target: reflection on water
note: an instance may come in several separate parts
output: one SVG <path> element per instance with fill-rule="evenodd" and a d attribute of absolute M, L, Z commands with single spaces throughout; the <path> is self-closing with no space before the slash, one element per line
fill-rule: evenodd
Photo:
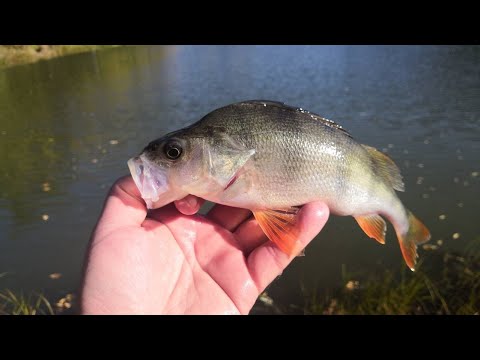
<path fill-rule="evenodd" d="M 210 110 L 232 102 L 257 98 L 277 100 L 308 109 L 340 123 L 359 141 L 377 147 L 392 156 L 401 168 L 407 191 L 400 195 L 405 204 L 429 226 L 435 243 L 439 240 L 442 247 L 462 249 L 478 234 L 479 186 L 480 47 L 386 46 L 369 47 L 359 46 L 211 46 L 143 47 L 118 48 L 97 53 L 88 53 L 0 70 L 0 272 L 10 272 L 1 280 L 0 288 L 41 289 L 54 295 L 72 291 L 78 286 L 84 251 L 109 186 L 117 178 L 127 172 L 126 161 L 152 139 L 197 120 Z M 325 229 L 307 250 L 307 256 L 296 261 L 271 288 L 270 292 L 277 301 L 294 302 L 298 300 L 300 283 L 328 286 L 338 281 L 342 263 L 351 270 L 393 268 L 403 262 L 393 230 L 389 225 L 386 245 L 382 246 L 365 237 L 352 218 L 332 217 Z M 48 274 L 63 273 L 59 279 L 53 281 Z"/>

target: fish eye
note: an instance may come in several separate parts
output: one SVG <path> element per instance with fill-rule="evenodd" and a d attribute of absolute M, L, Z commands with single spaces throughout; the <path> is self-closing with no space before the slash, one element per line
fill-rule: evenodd
<path fill-rule="evenodd" d="M 181 145 L 177 142 L 170 142 L 166 144 L 164 148 L 164 152 L 167 158 L 171 160 L 175 160 L 179 158 L 182 154 L 183 149 Z"/>

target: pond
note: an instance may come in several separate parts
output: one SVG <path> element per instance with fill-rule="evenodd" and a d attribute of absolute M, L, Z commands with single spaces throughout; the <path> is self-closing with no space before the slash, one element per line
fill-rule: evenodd
<path fill-rule="evenodd" d="M 192 123 L 215 108 L 234 102 L 252 99 L 270 99 L 301 107 L 338 122 L 360 142 L 376 147 L 390 155 L 401 168 L 407 192 L 398 193 L 404 204 L 428 226 L 432 233 L 432 243 L 447 249 L 461 250 L 480 235 L 479 215 L 480 209 L 480 47 L 458 46 L 130 46 L 69 56 L 0 70 L 0 273 L 8 273 L 0 279 L 0 288 L 42 292 L 54 299 L 78 290 L 85 250 L 108 189 L 117 178 L 128 173 L 127 160 L 138 153 L 148 142 L 168 132 Z M 393 228 L 388 226 L 386 245 L 382 246 L 365 236 L 353 218 L 332 216 L 325 228 L 306 250 L 306 257 L 298 258 L 267 290 L 275 300 L 285 304 L 301 303 L 302 287 L 330 287 L 340 282 L 342 265 L 350 271 L 379 271 L 404 266 Z M 58 279 L 49 278 L 51 273 L 61 273 Z M 420 258 L 427 251 L 420 249 Z"/>

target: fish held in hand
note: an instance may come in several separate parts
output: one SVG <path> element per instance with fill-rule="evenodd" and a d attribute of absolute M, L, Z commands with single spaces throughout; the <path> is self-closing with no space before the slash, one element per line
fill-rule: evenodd
<path fill-rule="evenodd" d="M 353 216 L 366 234 L 381 243 L 385 243 L 386 224 L 382 216 L 393 223 L 403 256 L 410 269 L 414 270 L 417 256 L 416 246 L 429 240 L 430 232 L 402 203 L 394 191 L 405 191 L 399 169 L 389 157 L 374 148 L 357 142 L 341 126 L 316 114 L 278 102 L 257 100 L 237 103 L 214 110 L 193 125 L 166 135 L 148 144 L 140 155 L 129 160 L 128 165 L 133 178 L 148 208 L 155 209 L 191 194 L 219 204 L 251 210 L 265 234 L 284 252 L 292 256 L 297 255 L 300 250 L 297 246 L 296 220 L 299 206 L 314 201 L 321 200 L 327 204 L 333 214 Z"/>

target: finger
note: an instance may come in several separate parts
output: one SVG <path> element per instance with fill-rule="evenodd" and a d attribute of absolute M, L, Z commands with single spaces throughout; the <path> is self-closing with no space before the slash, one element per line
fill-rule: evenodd
<path fill-rule="evenodd" d="M 252 215 L 251 211 L 247 209 L 235 208 L 222 205 L 215 205 L 208 213 L 206 216 L 208 219 L 233 232 L 238 226 L 246 220 Z"/>
<path fill-rule="evenodd" d="M 259 291 L 262 291 L 285 269 L 295 256 L 293 255 L 289 256 L 281 251 L 274 243 L 269 241 L 256 249 L 250 254 L 247 260 L 247 265 L 251 274 L 252 279 L 257 286 Z M 299 213 L 298 225 L 300 231 L 299 244 L 302 249 L 318 234 L 328 220 L 329 214 L 329 209 L 323 202 L 314 202 L 304 205 Z"/>
<path fill-rule="evenodd" d="M 237 240 L 240 247 L 246 256 L 253 250 L 264 243 L 268 241 L 268 239 L 256 220 L 253 218 L 241 224 L 237 229 L 234 234 Z"/>
<path fill-rule="evenodd" d="M 205 201 L 205 200 L 197 197 L 193 195 L 187 195 L 185 198 L 178 200 L 174 202 L 176 207 L 179 211 L 185 215 L 192 215 L 198 212 Z"/>
<path fill-rule="evenodd" d="M 147 214 L 147 209 L 143 200 L 131 176 L 129 175 L 117 180 L 110 190 L 105 201 L 101 215 L 95 230 L 96 238 L 101 237 L 102 233 L 107 233 L 119 227 L 128 226 L 140 226 L 145 219 Z"/>
<path fill-rule="evenodd" d="M 147 217 L 151 219 L 153 219 L 159 222 L 163 222 L 166 218 L 176 217 L 180 215 L 182 215 L 174 205 L 173 203 L 170 203 L 160 208 L 149 210 L 148 213 Z"/>

